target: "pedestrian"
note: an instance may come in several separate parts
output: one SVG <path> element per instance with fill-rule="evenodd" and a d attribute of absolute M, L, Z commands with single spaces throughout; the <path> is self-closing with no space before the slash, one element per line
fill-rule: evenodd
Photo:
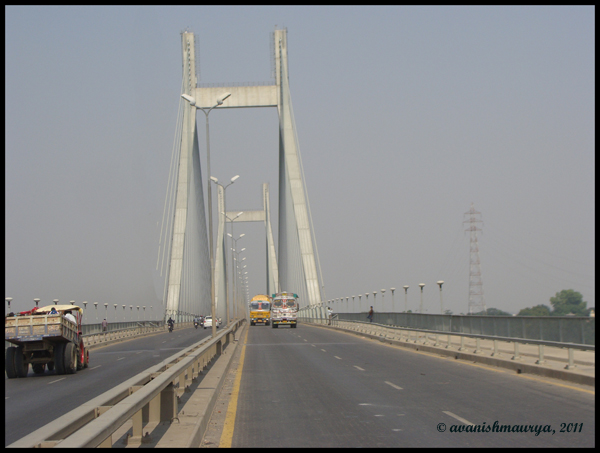
<path fill-rule="evenodd" d="M 371 305 L 370 310 L 367 317 L 371 323 L 373 321 L 373 317 L 374 313 L 373 306 L 372 307 Z"/>
<path fill-rule="evenodd" d="M 329 307 L 327 308 L 328 312 L 328 325 L 332 325 L 331 324 L 333 313 L 332 309 Z"/>
<path fill-rule="evenodd" d="M 102 331 L 105 332 L 107 331 L 107 322 L 105 318 L 102 322 Z"/>

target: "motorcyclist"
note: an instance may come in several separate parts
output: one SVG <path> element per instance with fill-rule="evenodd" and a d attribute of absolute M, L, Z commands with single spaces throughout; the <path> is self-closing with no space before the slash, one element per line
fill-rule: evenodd
<path fill-rule="evenodd" d="M 195 317 L 194 320 L 194 327 L 197 329 L 199 321 L 198 322 L 198 317 Z"/>
<path fill-rule="evenodd" d="M 169 326 L 169 330 L 170 332 L 173 331 L 174 325 L 174 321 L 170 316 L 167 322 L 168 326 Z"/>

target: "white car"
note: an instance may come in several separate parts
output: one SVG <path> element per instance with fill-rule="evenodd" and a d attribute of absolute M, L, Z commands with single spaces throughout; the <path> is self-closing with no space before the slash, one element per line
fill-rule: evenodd
<path fill-rule="evenodd" d="M 212 317 L 210 316 L 206 316 L 204 322 L 204 329 L 206 329 L 208 327 L 212 328 Z M 217 319 L 216 324 L 216 328 L 218 329 L 220 325 L 218 318 Z"/>

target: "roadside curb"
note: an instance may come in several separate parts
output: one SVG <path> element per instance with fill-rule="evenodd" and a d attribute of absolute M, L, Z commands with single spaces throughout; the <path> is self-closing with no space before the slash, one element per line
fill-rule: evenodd
<path fill-rule="evenodd" d="M 421 344 L 412 343 L 391 339 L 368 333 L 355 331 L 338 327 L 315 324 L 306 324 L 313 326 L 336 330 L 360 336 L 378 340 L 381 342 L 417 351 L 421 351 L 438 354 L 444 356 L 454 357 L 456 360 L 460 360 L 489 365 L 512 370 L 519 374 L 528 374 L 557 379 L 579 384 L 595 387 L 595 376 L 590 376 L 563 369 L 554 369 L 538 365 L 527 364 L 522 362 L 503 359 L 477 354 L 463 352 L 454 350 Z"/>

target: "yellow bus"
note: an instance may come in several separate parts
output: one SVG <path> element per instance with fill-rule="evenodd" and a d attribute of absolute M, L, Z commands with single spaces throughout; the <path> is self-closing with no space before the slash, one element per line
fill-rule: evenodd
<path fill-rule="evenodd" d="M 249 304 L 250 320 L 250 325 L 253 326 L 259 323 L 269 326 L 271 321 L 271 306 L 272 300 L 270 296 L 260 294 L 262 295 L 257 295 L 252 298 Z"/>

